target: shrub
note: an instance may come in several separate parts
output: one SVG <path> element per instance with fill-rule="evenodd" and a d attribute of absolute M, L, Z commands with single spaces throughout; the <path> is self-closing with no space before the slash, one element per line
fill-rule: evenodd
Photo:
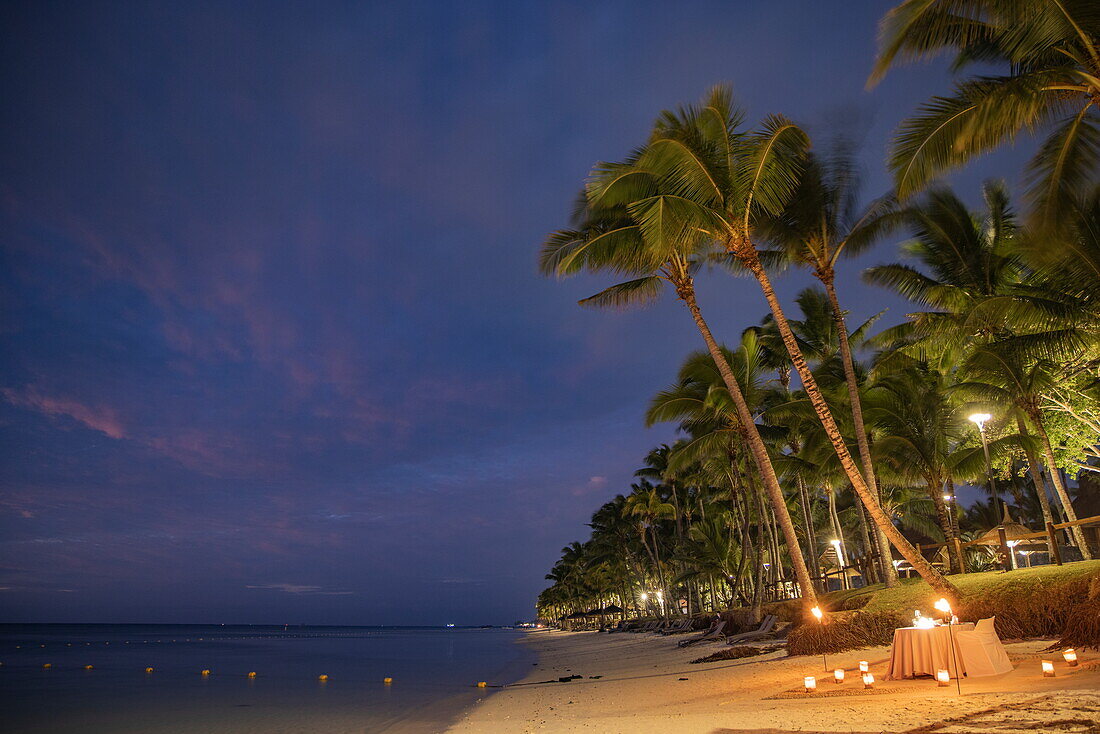
<path fill-rule="evenodd" d="M 872 646 L 889 645 L 893 638 L 893 632 L 897 627 L 907 625 L 909 621 L 904 614 L 897 612 L 842 611 L 832 614 L 826 624 L 807 623 L 793 627 L 788 636 L 788 655 L 835 653 Z"/>

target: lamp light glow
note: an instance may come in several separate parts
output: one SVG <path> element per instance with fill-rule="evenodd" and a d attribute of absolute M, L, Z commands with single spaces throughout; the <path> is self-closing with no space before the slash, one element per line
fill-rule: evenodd
<path fill-rule="evenodd" d="M 821 621 L 823 617 L 823 614 L 819 606 L 814 606 L 810 611 L 817 620 Z"/>
<path fill-rule="evenodd" d="M 990 420 L 992 416 L 987 413 L 974 413 L 969 416 L 968 419 L 976 424 L 980 431 L 984 430 L 984 424 Z"/>
<path fill-rule="evenodd" d="M 1072 647 L 1063 652 L 1063 657 L 1070 667 L 1076 667 L 1078 664 L 1078 660 L 1076 651 Z"/>
<path fill-rule="evenodd" d="M 869 672 L 869 665 L 867 661 L 859 661 L 858 666 L 859 664 L 859 670 L 861 673 L 865 673 Z"/>
<path fill-rule="evenodd" d="M 834 683 L 839 684 L 844 683 L 845 673 L 844 669 L 834 669 Z"/>
<path fill-rule="evenodd" d="M 816 692 L 816 678 L 813 676 L 806 676 L 804 679 L 805 692 L 810 693 Z"/>
<path fill-rule="evenodd" d="M 1044 677 L 1055 677 L 1055 672 L 1053 662 L 1049 660 L 1043 660 L 1041 664 Z"/>
<path fill-rule="evenodd" d="M 950 679 L 950 675 L 948 670 L 944 669 L 938 669 L 936 675 L 937 682 L 939 687 L 944 687 L 949 685 Z"/>
<path fill-rule="evenodd" d="M 869 672 L 862 674 L 862 680 L 865 689 L 872 689 L 874 686 L 874 676 Z"/>

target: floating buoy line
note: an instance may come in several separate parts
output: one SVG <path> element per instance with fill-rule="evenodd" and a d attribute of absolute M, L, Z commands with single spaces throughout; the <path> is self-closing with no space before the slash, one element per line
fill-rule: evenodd
<path fill-rule="evenodd" d="M 355 638 L 364 638 L 374 636 L 374 632 L 356 634 L 352 633 L 338 634 L 287 634 L 235 636 L 210 638 L 201 638 L 170 639 L 168 643 L 199 642 L 218 642 L 240 640 L 273 639 Z M 228 678 L 243 677 L 247 679 L 259 678 L 258 671 L 250 671 L 244 674 L 219 675 L 219 678 Z M 164 644 L 165 640 L 161 639 L 152 640 L 144 639 L 139 641 L 135 640 L 123 640 L 122 644 Z M 498 684 L 492 685 L 485 681 L 478 681 L 471 685 L 477 688 L 503 688 L 508 686 Z M 204 669 L 199 670 L 200 678 L 210 678 L 213 674 L 212 669 Z M 315 679 L 322 683 L 327 683 L 330 679 L 329 673 L 321 673 Z M 385 686 L 393 686 L 394 678 L 385 676 L 380 682 Z M 147 675 L 155 673 L 155 667 L 149 666 L 142 670 Z M 86 664 L 80 667 L 86 671 L 96 670 L 92 664 Z M 41 669 L 50 670 L 55 669 L 52 663 L 44 663 Z M 22 650 L 22 645 L 15 645 L 13 649 Z M 94 642 L 86 641 L 84 646 L 91 646 Z M 65 647 L 72 647 L 74 643 L 66 642 Z M 46 648 L 47 644 L 39 644 L 39 649 Z M 111 641 L 103 641 L 103 645 L 109 645 Z M 5 664 L 0 661 L 0 668 Z"/>

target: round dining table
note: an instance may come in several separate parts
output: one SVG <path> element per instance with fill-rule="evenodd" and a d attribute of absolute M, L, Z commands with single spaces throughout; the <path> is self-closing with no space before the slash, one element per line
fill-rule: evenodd
<path fill-rule="evenodd" d="M 936 676 L 938 670 L 947 670 L 953 679 L 965 674 L 965 668 L 955 634 L 960 631 L 975 629 L 973 622 L 953 625 L 941 625 L 927 628 L 913 627 L 897 628 L 894 633 L 890 660 L 886 675 L 887 680 L 905 679 L 923 676 Z"/>

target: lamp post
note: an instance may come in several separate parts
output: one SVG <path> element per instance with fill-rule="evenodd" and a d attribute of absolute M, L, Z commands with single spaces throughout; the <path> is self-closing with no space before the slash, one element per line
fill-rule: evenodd
<path fill-rule="evenodd" d="M 846 572 L 846 560 L 844 556 L 841 539 L 834 539 L 829 542 L 834 548 L 840 570 L 842 588 L 846 590 L 849 588 L 848 584 L 848 580 Z"/>
<path fill-rule="evenodd" d="M 991 461 L 987 438 L 984 428 L 985 423 L 991 419 L 991 415 L 986 413 L 976 413 L 969 416 L 969 420 L 975 423 L 979 431 L 984 453 L 990 493 L 994 497 L 996 501 L 1000 501 L 1000 497 L 995 484 L 992 470 Z M 1005 508 L 1002 505 L 1002 515 Z"/>

